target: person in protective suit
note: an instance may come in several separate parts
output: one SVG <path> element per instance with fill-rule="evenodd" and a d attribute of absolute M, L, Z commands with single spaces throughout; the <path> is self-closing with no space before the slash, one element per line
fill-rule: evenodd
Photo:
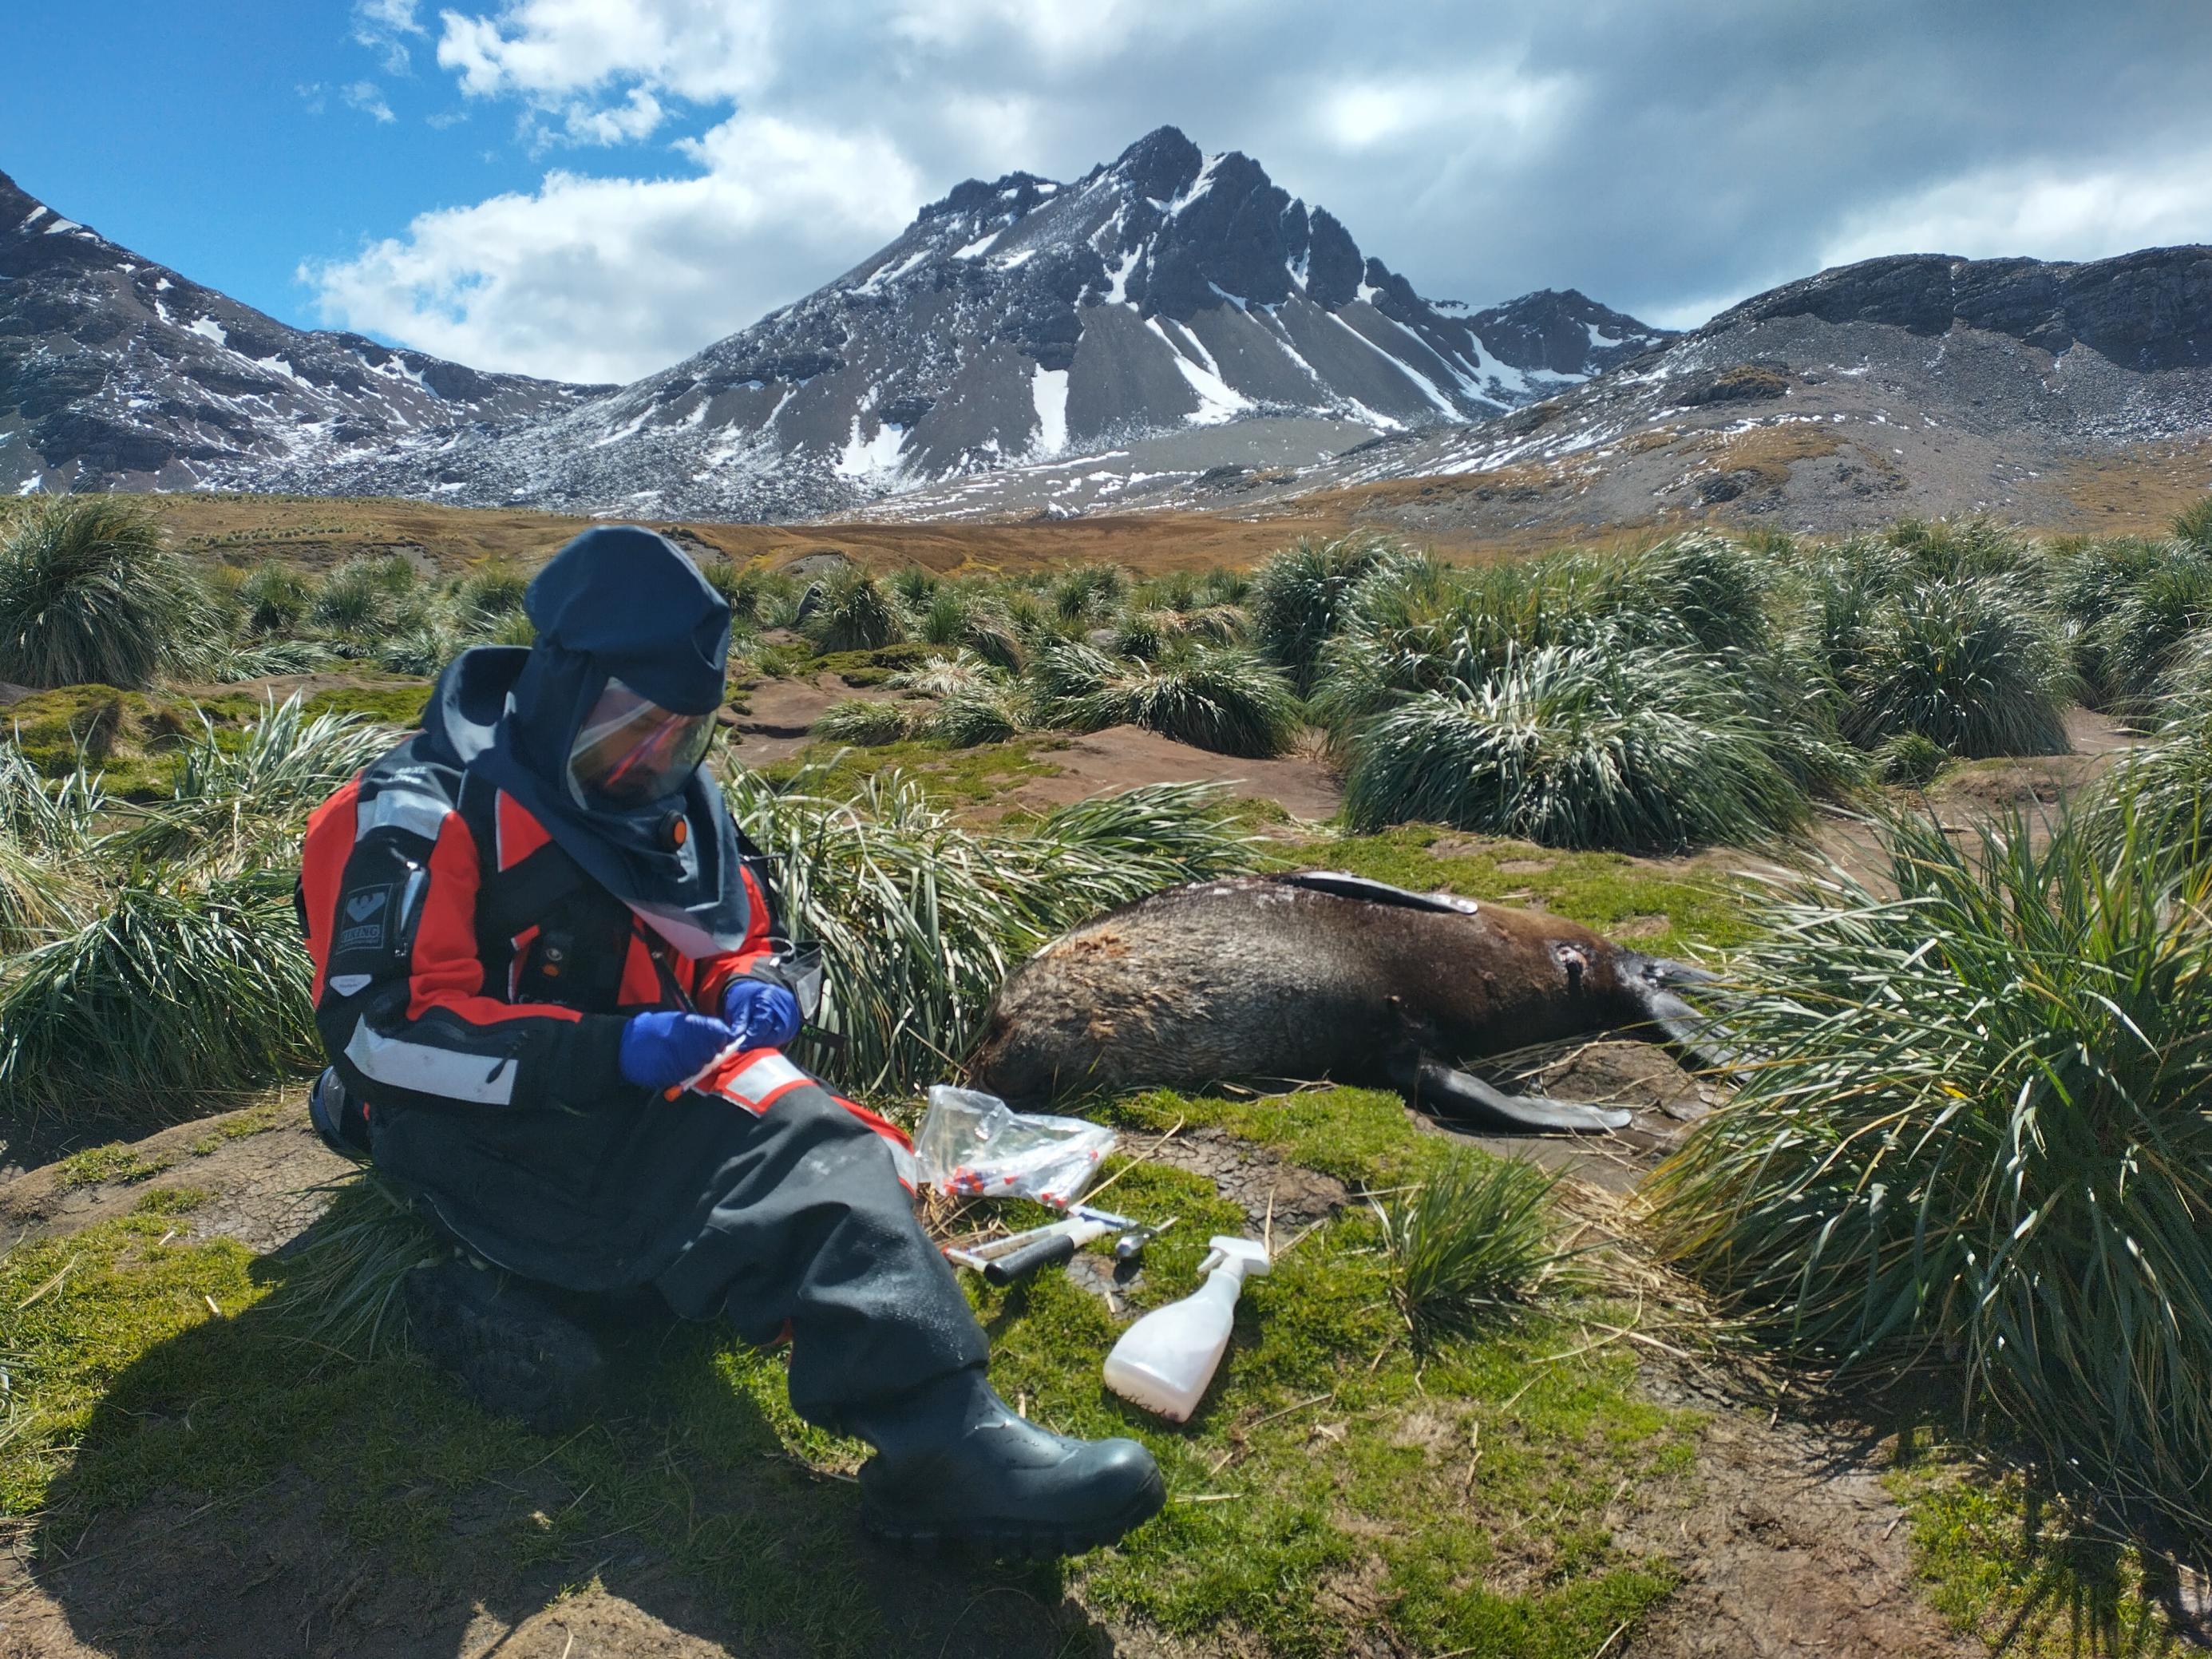
<path fill-rule="evenodd" d="M 1012 1551 L 1075 1551 L 1114 1539 L 1159 1509 L 1164 1487 L 1149 1453 L 1126 1438 L 1088 1443 L 1052 1435 L 1010 1411 L 984 1379 L 988 1346 L 948 1266 L 915 1218 L 902 1135 L 774 1052 L 799 1032 L 805 960 L 783 938 L 766 873 L 702 763 L 725 692 L 729 610 L 680 549 L 648 530 L 606 526 L 571 541 L 530 584 L 534 646 L 467 650 L 442 674 L 418 731 L 322 805 L 310 820 L 301 884 L 319 1028 L 331 1064 L 312 1103 L 325 1134 L 353 1142 L 472 1253 L 522 1279 L 585 1293 L 654 1288 L 679 1316 L 727 1317 L 752 1340 L 790 1334 L 789 1395 L 799 1416 L 875 1448 L 860 1476 L 865 1522 L 894 1538 L 963 1537 Z M 732 1050 L 763 1051 L 715 1093 L 686 1087 Z"/>

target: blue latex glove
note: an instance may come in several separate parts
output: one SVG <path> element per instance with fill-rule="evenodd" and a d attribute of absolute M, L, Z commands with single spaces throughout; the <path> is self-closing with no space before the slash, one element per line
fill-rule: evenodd
<path fill-rule="evenodd" d="M 723 1017 L 732 1029 L 744 1036 L 747 1048 L 781 1048 L 798 1036 L 804 1020 L 795 994 L 783 987 L 750 979 L 738 979 L 726 990 L 722 1004 Z"/>
<path fill-rule="evenodd" d="M 625 1024 L 619 1042 L 618 1063 L 622 1076 L 633 1085 L 656 1089 L 668 1088 L 692 1077 L 734 1040 L 736 1034 L 723 1021 L 704 1015 L 676 1011 L 653 1011 L 633 1015 Z"/>

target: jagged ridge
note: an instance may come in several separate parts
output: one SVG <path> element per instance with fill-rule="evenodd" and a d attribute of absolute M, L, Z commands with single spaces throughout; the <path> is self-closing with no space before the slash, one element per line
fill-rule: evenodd
<path fill-rule="evenodd" d="M 1424 301 L 1404 279 L 1363 253 L 1340 221 L 1287 195 L 1252 159 L 1234 152 L 1208 158 L 1176 129 L 1162 128 L 1071 185 L 1022 173 L 965 183 L 926 207 L 901 237 L 826 287 L 660 374 L 516 435 L 414 441 L 384 463 L 347 471 L 346 487 L 413 494 L 441 484 L 461 499 L 738 517 L 788 517 L 848 508 L 895 489 L 1107 449 L 1135 439 L 1257 418 L 1297 424 L 1292 438 L 1313 459 L 1372 434 L 1487 418 L 1649 349 L 1664 336 L 1573 293 L 1538 295 L 1480 313 Z"/>

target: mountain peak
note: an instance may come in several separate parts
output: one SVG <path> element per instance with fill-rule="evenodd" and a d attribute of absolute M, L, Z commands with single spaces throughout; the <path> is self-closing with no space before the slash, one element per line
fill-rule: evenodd
<path fill-rule="evenodd" d="M 1145 197 L 1164 202 L 1176 199 L 1193 185 L 1206 163 L 1200 148 L 1174 125 L 1162 125 L 1131 144 L 1108 169 L 1126 179 Z"/>

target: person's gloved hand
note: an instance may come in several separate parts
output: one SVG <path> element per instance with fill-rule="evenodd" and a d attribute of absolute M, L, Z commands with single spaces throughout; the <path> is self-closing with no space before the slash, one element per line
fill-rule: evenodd
<path fill-rule="evenodd" d="M 689 1079 L 734 1041 L 737 1034 L 723 1021 L 704 1015 L 678 1011 L 652 1011 L 630 1016 L 621 1034 L 617 1061 L 622 1076 L 633 1085 L 656 1089 L 667 1088 Z"/>
<path fill-rule="evenodd" d="M 732 1029 L 743 1036 L 747 1048 L 780 1048 L 797 1036 L 804 1022 L 796 996 L 786 988 L 756 980 L 738 979 L 726 990 L 722 1004 L 723 1017 Z"/>

